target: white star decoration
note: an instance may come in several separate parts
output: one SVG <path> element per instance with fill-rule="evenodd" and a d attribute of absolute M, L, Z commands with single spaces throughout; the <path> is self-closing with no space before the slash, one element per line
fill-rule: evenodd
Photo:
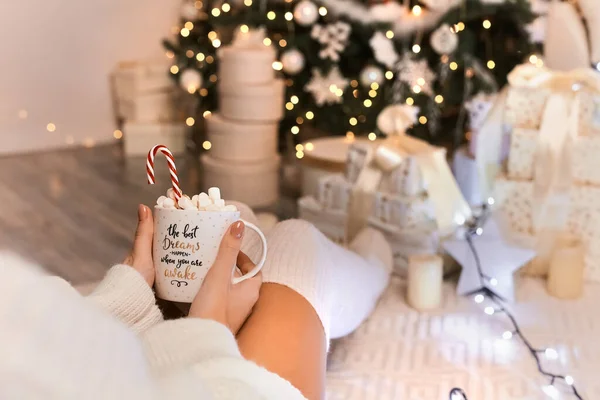
<path fill-rule="evenodd" d="M 509 301 L 514 301 L 514 290 L 513 273 L 535 257 L 535 251 L 514 246 L 503 240 L 497 225 L 493 218 L 490 218 L 483 227 L 482 236 L 473 236 L 472 241 L 481 265 L 482 272 L 486 278 L 481 279 L 477 268 L 477 262 L 466 240 L 449 240 L 443 243 L 444 249 L 458 262 L 462 265 L 462 271 L 458 282 L 457 293 L 461 295 L 473 294 L 485 287 L 502 299 Z"/>
<path fill-rule="evenodd" d="M 321 71 L 316 68 L 313 69 L 312 74 L 313 76 L 304 89 L 312 94 L 318 107 L 325 104 L 342 103 L 342 94 L 348 85 L 348 81 L 340 72 L 339 68 L 336 66 L 331 68 L 328 74 L 324 76 Z"/>
<path fill-rule="evenodd" d="M 431 96 L 432 94 L 432 88 L 431 84 L 436 77 L 435 73 L 429 68 L 426 59 L 417 60 L 413 60 L 410 54 L 405 53 L 396 66 L 397 74 L 397 79 L 407 84 L 412 88 L 419 88 L 418 92 L 413 89 L 416 93 L 422 92 Z"/>

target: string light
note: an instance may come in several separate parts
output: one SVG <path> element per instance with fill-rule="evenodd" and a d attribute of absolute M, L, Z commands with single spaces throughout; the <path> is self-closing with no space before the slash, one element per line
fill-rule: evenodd
<path fill-rule="evenodd" d="M 214 31 L 210 31 L 207 36 L 208 36 L 209 40 L 212 40 L 210 41 L 217 39 L 218 36 L 216 32 Z"/>
<path fill-rule="evenodd" d="M 285 106 L 288 111 L 289 111 L 293 110 L 294 106 L 294 104 L 290 102 L 287 102 Z"/>
<path fill-rule="evenodd" d="M 245 24 L 240 26 L 240 31 L 243 33 L 247 33 L 249 32 L 249 28 L 247 24 L 246 26 Z"/>
<path fill-rule="evenodd" d="M 302 144 L 298 144 L 295 146 L 295 150 L 298 151 L 302 151 L 304 150 L 304 146 Z"/>
<path fill-rule="evenodd" d="M 196 0 L 194 4 L 195 8 L 199 10 L 202 9 L 203 5 L 203 2 L 199 0 Z"/>
<path fill-rule="evenodd" d="M 505 331 L 502 335 L 503 339 L 507 340 L 511 339 L 513 335 L 512 332 L 508 331 Z"/>
<path fill-rule="evenodd" d="M 221 13 L 221 12 L 218 8 L 214 8 L 211 11 L 211 13 L 214 17 L 218 17 Z"/>
<path fill-rule="evenodd" d="M 487 200 L 488 205 L 494 205 L 495 203 L 495 201 L 493 197 L 489 197 Z"/>
<path fill-rule="evenodd" d="M 214 57 L 210 55 L 206 57 L 206 61 L 208 64 L 212 64 L 214 61 Z"/>
<path fill-rule="evenodd" d="M 441 57 L 441 61 L 443 64 L 447 64 L 449 60 L 449 56 L 447 55 L 442 55 Z"/>
<path fill-rule="evenodd" d="M 190 31 L 194 28 L 194 24 L 191 22 L 189 21 L 184 24 L 184 27 Z"/>
<path fill-rule="evenodd" d="M 298 159 L 302 159 L 304 157 L 304 153 L 302 151 L 298 151 L 296 152 L 296 156 Z"/>
<path fill-rule="evenodd" d="M 305 115 L 308 120 L 312 120 L 314 117 L 314 113 L 311 111 L 307 111 Z"/>
<path fill-rule="evenodd" d="M 491 70 L 495 68 L 495 62 L 493 60 L 489 60 L 487 63 L 487 67 Z"/>
<path fill-rule="evenodd" d="M 386 37 L 389 39 L 393 39 L 394 37 L 394 32 L 390 30 L 389 29 L 386 33 Z"/>
<path fill-rule="evenodd" d="M 211 111 L 207 111 L 209 110 L 203 112 L 203 116 L 204 118 L 208 118 L 212 115 Z"/>
<path fill-rule="evenodd" d="M 366 101 L 365 99 L 363 103 L 364 105 L 364 106 L 368 108 L 372 106 L 372 101 L 370 99 L 366 99 Z"/>
<path fill-rule="evenodd" d="M 417 84 L 421 86 L 424 86 L 426 82 L 425 83 L 425 79 L 421 77 L 422 78 L 418 78 L 417 80 Z"/>
<path fill-rule="evenodd" d="M 474 296 L 474 299 L 475 303 L 480 304 L 485 300 L 485 298 L 482 294 L 478 294 Z"/>
<path fill-rule="evenodd" d="M 266 38 L 263 40 L 263 44 L 266 46 L 270 46 L 272 43 L 272 42 L 270 38 Z"/>
<path fill-rule="evenodd" d="M 537 55 L 533 54 L 531 56 L 530 54 L 529 61 L 530 63 L 535 65 L 537 63 L 538 59 Z"/>
<path fill-rule="evenodd" d="M 173 74 L 177 74 L 179 71 L 179 67 L 176 65 L 172 65 L 170 68 L 170 72 Z"/>
<path fill-rule="evenodd" d="M 421 116 L 420 118 L 419 116 L 419 122 L 424 125 L 425 124 L 427 123 L 427 118 L 425 116 Z"/>
<path fill-rule="evenodd" d="M 56 125 L 53 123 L 48 123 L 46 127 L 47 131 L 50 132 L 54 132 L 56 129 Z"/>
<path fill-rule="evenodd" d="M 306 151 L 310 151 L 314 150 L 314 144 L 310 142 L 307 142 L 305 145 L 305 149 Z"/>
<path fill-rule="evenodd" d="M 386 71 L 385 75 L 386 79 L 390 80 L 393 79 L 393 75 L 394 76 L 392 71 Z"/>
<path fill-rule="evenodd" d="M 443 96 L 441 95 L 436 95 L 434 99 L 437 104 L 441 104 L 444 100 Z"/>
<path fill-rule="evenodd" d="M 195 86 L 191 85 L 189 85 L 187 89 L 188 93 L 191 94 L 195 93 L 197 89 Z"/>
<path fill-rule="evenodd" d="M 217 80 L 217 75 L 215 74 L 211 74 L 209 78 L 210 82 L 215 83 Z"/>
<path fill-rule="evenodd" d="M 223 3 L 221 7 L 222 11 L 226 13 L 230 11 L 231 7 L 229 3 Z"/>
<path fill-rule="evenodd" d="M 479 236 L 481 236 L 483 232 L 483 229 L 480 227 L 479 227 L 475 230 L 475 234 Z"/>
<path fill-rule="evenodd" d="M 197 54 L 196 55 L 196 59 L 201 62 L 205 60 L 205 55 L 203 53 L 199 53 Z"/>
<path fill-rule="evenodd" d="M 358 121 L 355 117 L 351 117 L 349 120 L 350 125 L 355 126 L 357 125 Z"/>
<path fill-rule="evenodd" d="M 368 134 L 368 139 L 371 141 L 375 141 L 377 137 L 377 135 L 373 132 L 372 132 Z"/>
<path fill-rule="evenodd" d="M 572 376 L 568 375 L 566 375 L 564 379 L 566 384 L 572 386 L 574 383 L 574 378 Z"/>
<path fill-rule="evenodd" d="M 296 95 L 292 95 L 290 99 L 290 101 L 294 104 L 298 104 L 299 100 L 299 99 Z"/>
<path fill-rule="evenodd" d="M 284 14 L 284 18 L 288 21 L 292 21 L 293 19 L 293 13 L 288 11 Z"/>
<path fill-rule="evenodd" d="M 244 0 L 244 5 L 248 7 L 250 7 L 252 4 L 253 3 L 252 0 Z"/>
<path fill-rule="evenodd" d="M 412 89 L 415 94 L 416 92 L 416 94 L 420 93 L 422 89 L 421 86 L 418 85 L 414 85 Z"/>
<path fill-rule="evenodd" d="M 195 123 L 195 119 L 192 117 L 188 117 L 186 120 L 186 125 L 190 127 L 194 125 Z"/>
<path fill-rule="evenodd" d="M 286 47 L 287 43 L 288 42 L 284 39 L 280 39 L 279 42 L 280 47 Z"/>
<path fill-rule="evenodd" d="M 208 94 L 208 90 L 206 88 L 202 88 L 199 92 L 202 97 L 206 97 Z"/>
<path fill-rule="evenodd" d="M 180 30 L 180 33 L 183 38 L 184 37 L 188 37 L 190 33 L 190 31 L 186 28 L 185 27 Z"/>
<path fill-rule="evenodd" d="M 211 142 L 207 140 L 202 143 L 202 145 L 203 149 L 208 150 L 210 150 L 212 146 Z"/>
<path fill-rule="evenodd" d="M 299 125 L 303 124 L 304 120 L 302 117 L 297 117 L 296 119 L 296 123 Z"/>
<path fill-rule="evenodd" d="M 451 62 L 449 65 L 449 68 L 454 71 L 455 70 L 457 70 L 458 66 L 459 65 L 455 62 Z"/>
<path fill-rule="evenodd" d="M 371 98 L 375 98 L 377 95 L 377 94 L 376 90 L 370 90 L 369 93 L 368 93 Z"/>
<path fill-rule="evenodd" d="M 406 100 L 406 104 L 409 105 L 413 105 L 414 103 L 414 99 L 412 97 L 408 97 Z"/>
<path fill-rule="evenodd" d="M 468 78 L 472 78 L 474 75 L 474 69 L 469 67 L 465 71 L 465 76 Z"/>
<path fill-rule="evenodd" d="M 482 24 L 485 30 L 486 29 L 490 29 L 491 27 L 491 22 L 488 20 L 484 20 Z"/>
<path fill-rule="evenodd" d="M 377 90 L 379 88 L 379 84 L 376 82 L 372 82 L 370 86 L 372 90 Z"/>
<path fill-rule="evenodd" d="M 270 20 L 274 20 L 276 17 L 276 13 L 273 11 L 269 11 L 267 14 L 267 18 Z"/>
<path fill-rule="evenodd" d="M 166 57 L 170 59 L 174 58 L 174 53 L 172 51 L 168 51 L 164 54 L 166 54 Z"/>
<path fill-rule="evenodd" d="M 412 14 L 415 16 L 420 16 L 422 13 L 422 8 L 420 6 L 416 5 L 412 8 Z"/>
<path fill-rule="evenodd" d="M 412 51 L 415 53 L 419 53 L 421 50 L 421 49 L 420 45 L 416 44 L 415 43 L 412 47 Z"/>
<path fill-rule="evenodd" d="M 559 393 L 559 391 L 552 385 L 547 385 L 542 387 L 542 391 L 551 398 L 554 399 L 558 399 Z"/>
<path fill-rule="evenodd" d="M 194 56 L 194 52 L 191 50 L 187 50 L 186 52 L 186 56 L 189 58 L 193 58 Z"/>
<path fill-rule="evenodd" d="M 489 306 L 487 307 L 485 307 L 484 312 L 489 315 L 493 315 L 495 313 L 495 309 L 493 307 Z"/>
<path fill-rule="evenodd" d="M 299 132 L 299 127 L 297 126 L 293 126 L 291 129 L 291 133 L 295 135 L 297 135 Z"/>
<path fill-rule="evenodd" d="M 558 354 L 556 350 L 552 348 L 546 348 L 544 352 L 545 357 L 549 360 L 554 360 L 558 359 Z"/>
<path fill-rule="evenodd" d="M 497 286 L 498 282 L 499 281 L 495 278 L 491 278 L 489 281 L 490 285 L 495 286 Z"/>
<path fill-rule="evenodd" d="M 346 139 L 349 141 L 353 141 L 355 138 L 355 136 L 353 132 L 351 131 L 347 131 L 346 135 Z"/>
<path fill-rule="evenodd" d="M 122 138 L 123 136 L 123 135 L 122 131 L 117 129 L 113 133 L 113 137 L 118 140 Z"/>
<path fill-rule="evenodd" d="M 272 68 L 277 71 L 281 71 L 283 67 L 283 65 L 280 61 L 276 61 L 272 63 Z"/>
<path fill-rule="evenodd" d="M 326 16 L 327 14 L 327 9 L 324 7 L 322 5 L 319 9 L 319 14 L 322 16 Z"/>
<path fill-rule="evenodd" d="M 359 84 L 357 80 L 351 80 L 350 85 L 352 86 L 350 87 L 357 88 Z"/>

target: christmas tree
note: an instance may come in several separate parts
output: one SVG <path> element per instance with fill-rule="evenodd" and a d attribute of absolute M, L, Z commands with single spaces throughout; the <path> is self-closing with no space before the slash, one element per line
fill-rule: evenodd
<path fill-rule="evenodd" d="M 495 91 L 505 83 L 507 74 L 517 65 L 527 60 L 540 63 L 541 59 L 535 55 L 541 48 L 530 40 L 532 22 L 536 17 L 528 0 L 405 0 L 401 1 L 297 0 L 216 0 L 186 1 L 182 4 L 181 24 L 175 37 L 164 41 L 168 56 L 173 58 L 172 75 L 182 86 L 199 99 L 199 116 L 216 108 L 218 48 L 231 40 L 234 30 L 249 31 L 263 26 L 268 34 L 263 43 L 277 49 L 280 58 L 272 67 L 286 78 L 286 113 L 281 125 L 281 135 L 302 135 L 304 130 L 329 135 L 364 135 L 373 140 L 379 135 L 375 121 L 383 108 L 394 103 L 414 104 L 420 108 L 418 121 L 411 134 L 434 143 L 457 144 L 464 140 L 465 102 L 478 93 Z"/>

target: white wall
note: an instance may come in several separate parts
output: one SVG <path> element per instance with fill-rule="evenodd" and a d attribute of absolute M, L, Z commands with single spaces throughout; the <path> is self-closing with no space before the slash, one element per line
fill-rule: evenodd
<path fill-rule="evenodd" d="M 112 140 L 112 133 L 115 128 L 109 94 L 108 74 L 119 61 L 164 56 L 160 41 L 178 20 L 179 0 L 100 0 L 96 1 L 58 0 L 9 1 L 1 0 L 0 5 L 0 153 L 7 153 L 64 147 L 72 136 L 75 144 L 90 142 L 100 143 Z M 48 132 L 45 127 L 50 121 L 56 125 L 56 132 Z M 27 118 L 19 118 L 19 110 L 26 110 Z"/>

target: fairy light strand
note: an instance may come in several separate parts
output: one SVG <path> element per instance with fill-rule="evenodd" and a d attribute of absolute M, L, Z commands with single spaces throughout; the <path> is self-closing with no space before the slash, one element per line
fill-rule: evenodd
<path fill-rule="evenodd" d="M 558 355 L 555 350 L 551 348 L 541 349 L 534 347 L 521 330 L 516 319 L 504 305 L 503 300 L 492 291 L 486 287 L 485 281 L 493 279 L 485 275 L 482 270 L 481 261 L 473 243 L 473 236 L 480 236 L 483 232 L 481 227 L 483 223 L 489 216 L 489 209 L 488 205 L 484 205 L 482 215 L 476 219 L 471 225 L 465 235 L 466 241 L 470 250 L 473 255 L 482 288 L 474 292 L 474 301 L 479 304 L 486 299 L 492 303 L 493 307 L 489 306 L 484 309 L 485 313 L 491 316 L 502 312 L 512 324 L 512 330 L 506 330 L 502 335 L 504 339 L 520 338 L 522 342 L 527 348 L 536 363 L 539 373 L 546 377 L 550 380 L 550 386 L 554 388 L 554 384 L 558 381 L 562 380 L 567 386 L 570 386 L 572 393 L 578 400 L 584 400 L 575 385 L 572 376 L 556 374 L 547 371 L 542 365 L 540 355 L 545 354 L 548 359 L 556 359 Z M 454 388 L 450 391 L 449 400 L 468 400 L 464 391 L 459 388 Z"/>

